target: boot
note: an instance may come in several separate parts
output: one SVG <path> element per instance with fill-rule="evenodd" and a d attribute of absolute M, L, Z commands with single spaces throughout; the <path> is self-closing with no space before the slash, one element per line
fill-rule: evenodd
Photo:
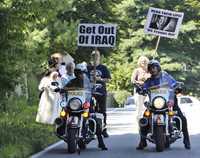
<path fill-rule="evenodd" d="M 101 134 L 99 135 L 97 135 L 98 143 L 98 147 L 102 149 L 103 150 L 108 150 L 107 147 L 106 147 Z"/>
<path fill-rule="evenodd" d="M 107 132 L 107 131 L 106 127 L 102 132 L 102 135 L 105 137 L 103 138 L 108 138 L 109 136 Z"/>
<path fill-rule="evenodd" d="M 98 147 L 102 149 L 100 150 L 108 150 L 108 148 L 104 145 L 100 145 L 99 143 Z"/>
<path fill-rule="evenodd" d="M 183 128 L 183 137 L 184 137 L 183 141 L 185 149 L 191 150 L 189 149 L 191 149 L 190 140 L 187 128 Z M 187 127 L 186 124 L 185 127 Z"/>
<path fill-rule="evenodd" d="M 189 149 L 191 149 L 190 140 L 189 139 L 185 139 L 184 137 L 184 141 L 183 141 L 185 149 L 191 150 Z"/>
<path fill-rule="evenodd" d="M 138 150 L 143 150 L 146 146 L 147 148 L 147 144 L 146 139 L 141 139 L 139 145 L 135 148 Z"/>

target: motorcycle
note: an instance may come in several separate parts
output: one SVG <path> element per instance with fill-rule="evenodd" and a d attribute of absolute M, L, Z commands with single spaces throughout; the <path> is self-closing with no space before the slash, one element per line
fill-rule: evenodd
<path fill-rule="evenodd" d="M 156 145 L 156 151 L 161 152 L 166 148 L 170 148 L 170 144 L 174 143 L 177 139 L 181 138 L 182 134 L 182 121 L 180 117 L 175 114 L 178 112 L 174 111 L 173 112 L 173 108 L 169 108 L 168 105 L 169 98 L 172 93 L 173 95 L 174 90 L 169 88 L 168 85 L 164 84 L 160 84 L 159 86 L 154 87 L 147 90 L 142 90 L 140 86 L 136 85 L 137 88 L 140 89 L 141 93 L 139 94 L 147 95 L 149 100 L 144 103 L 146 109 L 143 115 L 143 116 L 144 117 L 139 120 L 139 124 L 142 128 L 146 128 L 147 130 L 147 135 L 140 135 L 143 137 L 147 140 Z"/>
<path fill-rule="evenodd" d="M 85 149 L 87 144 L 88 144 L 93 140 L 95 139 L 96 129 L 97 131 L 97 125 L 102 127 L 103 127 L 103 115 L 98 113 L 91 113 L 90 110 L 90 102 L 88 101 L 91 95 L 90 92 L 82 89 L 76 90 L 69 90 L 66 94 L 66 95 L 60 103 L 60 105 L 62 108 L 60 115 L 55 121 L 55 132 L 58 137 L 66 142 L 68 146 L 68 152 L 71 153 L 75 153 L 77 150 L 80 154 L 80 150 L 81 150 Z M 63 101 L 65 97 L 67 101 Z"/>

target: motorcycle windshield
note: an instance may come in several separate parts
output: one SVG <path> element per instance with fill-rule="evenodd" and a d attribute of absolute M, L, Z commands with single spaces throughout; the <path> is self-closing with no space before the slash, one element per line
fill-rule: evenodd
<path fill-rule="evenodd" d="M 90 102 L 91 96 L 91 92 L 83 89 L 84 90 L 72 90 L 68 91 L 68 101 L 72 98 L 79 98 L 80 99 L 82 103 L 83 103 L 87 102 L 85 101 Z"/>
<path fill-rule="evenodd" d="M 172 90 L 168 85 L 169 84 L 162 83 L 162 84 L 155 86 L 151 87 L 150 90 L 151 94 L 150 95 L 150 99 L 151 101 L 156 97 L 160 96 L 164 98 L 165 98 L 166 102 L 167 101 L 173 98 L 174 96 L 173 88 Z"/>

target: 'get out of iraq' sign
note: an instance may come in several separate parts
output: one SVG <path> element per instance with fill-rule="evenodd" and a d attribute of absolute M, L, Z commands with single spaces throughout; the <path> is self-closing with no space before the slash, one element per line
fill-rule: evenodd
<path fill-rule="evenodd" d="M 115 46 L 116 38 L 116 26 L 118 25 L 112 24 L 93 24 L 81 23 L 83 24 L 79 24 L 78 31 L 78 46 L 93 47 L 113 47 Z"/>

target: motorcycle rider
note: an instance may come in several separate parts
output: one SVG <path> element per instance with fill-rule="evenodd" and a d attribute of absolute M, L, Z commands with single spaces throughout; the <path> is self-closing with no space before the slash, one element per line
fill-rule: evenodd
<path fill-rule="evenodd" d="M 175 88 L 177 83 L 177 81 L 170 75 L 166 72 L 161 70 L 161 68 L 160 63 L 156 60 L 151 60 L 148 64 L 148 70 L 151 75 L 151 77 L 147 80 L 145 82 L 142 88 L 143 90 L 148 89 L 151 87 L 153 87 L 157 86 L 161 83 L 167 83 L 170 88 Z M 177 115 L 181 118 L 182 122 L 182 129 L 184 138 L 183 142 L 186 149 L 191 149 L 189 135 L 187 127 L 187 120 L 186 118 L 181 111 L 178 105 L 176 96 L 172 96 L 174 97 L 170 99 L 168 103 L 168 106 L 173 107 L 173 110 L 177 111 Z M 143 150 L 147 145 L 147 143 L 145 137 L 147 134 L 148 129 L 145 127 L 141 127 L 140 125 L 140 140 L 139 144 L 136 149 L 139 150 Z M 139 92 L 141 90 L 140 88 Z"/>
<path fill-rule="evenodd" d="M 87 68 L 82 62 L 81 64 L 77 64 L 74 70 L 74 73 L 76 78 L 73 79 L 68 82 L 69 83 L 65 85 L 64 89 L 73 88 L 84 88 L 86 90 L 91 91 L 91 84 L 89 80 L 89 79 L 85 73 L 86 73 L 87 69 Z M 98 142 L 98 147 L 102 149 L 103 150 L 108 150 L 103 140 L 101 127 L 97 122 L 96 134 Z M 90 102 L 91 102 L 91 95 L 88 95 L 86 98 L 87 101 Z M 90 109 L 90 113 L 94 113 L 92 105 L 91 105 Z"/>

